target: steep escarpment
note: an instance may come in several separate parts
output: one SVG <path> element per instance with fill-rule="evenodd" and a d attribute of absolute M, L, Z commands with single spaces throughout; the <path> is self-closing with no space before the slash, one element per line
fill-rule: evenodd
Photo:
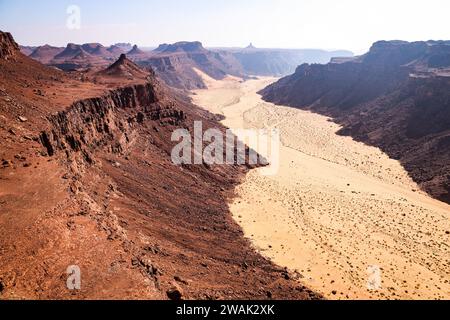
<path fill-rule="evenodd" d="M 4 59 L 7 60 L 13 56 L 14 56 L 17 51 L 19 51 L 19 47 L 18 45 L 15 41 L 10 33 L 0 31 L 0 59 Z"/>
<path fill-rule="evenodd" d="M 449 95 L 450 83 L 448 75 L 450 67 L 446 57 L 450 52 L 450 46 L 444 41 L 418 42 L 411 43 L 400 41 L 381 41 L 374 44 L 367 54 L 352 60 L 324 65 L 300 65 L 295 73 L 266 88 L 261 92 L 265 100 L 285 105 L 308 109 L 328 115 L 344 126 L 340 133 L 350 135 L 361 141 L 379 147 L 393 158 L 400 160 L 415 181 L 419 183 L 423 189 L 439 199 L 449 202 L 450 168 L 450 149 L 447 142 L 450 132 Z"/>

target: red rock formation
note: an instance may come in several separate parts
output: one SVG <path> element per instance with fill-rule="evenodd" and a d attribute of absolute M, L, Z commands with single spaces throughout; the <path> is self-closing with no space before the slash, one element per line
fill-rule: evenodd
<path fill-rule="evenodd" d="M 143 70 L 133 62 L 127 58 L 125 54 L 121 54 L 118 60 L 106 69 L 101 71 L 97 73 L 97 75 L 123 78 L 140 79 L 144 79 L 154 72 L 147 72 Z"/>
<path fill-rule="evenodd" d="M 57 55 L 61 53 L 64 49 L 64 48 L 55 47 L 47 45 L 46 45 L 36 48 L 30 55 L 30 57 L 40 62 L 45 64 L 50 62 Z"/>

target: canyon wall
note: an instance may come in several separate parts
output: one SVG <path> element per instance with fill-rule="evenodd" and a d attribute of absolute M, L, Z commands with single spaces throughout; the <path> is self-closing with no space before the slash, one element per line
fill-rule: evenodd
<path fill-rule="evenodd" d="M 444 41 L 418 42 L 410 43 L 402 41 L 381 41 L 374 44 L 369 52 L 363 56 L 341 62 L 337 61 L 326 65 L 300 65 L 293 75 L 281 79 L 261 92 L 265 100 L 279 104 L 311 110 L 333 117 L 335 121 L 343 125 L 342 134 L 350 135 L 356 139 L 380 148 L 392 157 L 400 161 L 419 185 L 433 196 L 444 201 L 450 202 L 450 149 L 448 143 L 450 135 L 450 60 L 447 59 L 450 54 L 450 45 Z"/>

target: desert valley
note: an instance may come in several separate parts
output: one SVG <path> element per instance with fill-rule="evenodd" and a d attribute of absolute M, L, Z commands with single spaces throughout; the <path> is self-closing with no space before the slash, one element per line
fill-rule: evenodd
<path fill-rule="evenodd" d="M 197 41 L 182 41 L 150 48 L 122 42 L 108 46 L 97 43 L 31 46 L 19 45 L 12 34 L 0 30 L 0 300 L 28 299 L 245 300 L 279 300 L 450 299 L 450 41 L 376 41 L 365 54 L 357 55 L 347 50 L 293 49 L 207 47 Z M 202 123 L 203 130 L 232 131 L 234 144 L 245 143 L 245 161 L 219 164 L 173 163 L 174 132 L 181 129 L 195 137 L 195 123 Z M 279 162 L 273 175 L 262 174 L 267 165 L 249 161 L 259 145 L 242 135 L 243 130 L 279 130 Z M 82 287 L 68 290 L 67 269 L 74 266 L 82 271 Z"/>

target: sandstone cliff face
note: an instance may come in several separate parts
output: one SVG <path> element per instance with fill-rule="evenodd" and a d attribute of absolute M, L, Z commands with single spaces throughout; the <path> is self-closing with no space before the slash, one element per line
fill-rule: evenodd
<path fill-rule="evenodd" d="M 261 92 L 265 100 L 289 106 L 310 109 L 334 117 L 336 121 L 344 126 L 340 133 L 351 136 L 363 142 L 379 147 L 393 158 L 400 160 L 416 182 L 432 195 L 450 203 L 450 147 L 448 143 L 450 134 L 450 89 L 449 64 L 450 45 L 446 42 L 427 42 L 381 41 L 374 44 L 367 54 L 347 62 L 322 65 L 303 65 L 298 67 L 295 73 L 266 88 Z"/>

